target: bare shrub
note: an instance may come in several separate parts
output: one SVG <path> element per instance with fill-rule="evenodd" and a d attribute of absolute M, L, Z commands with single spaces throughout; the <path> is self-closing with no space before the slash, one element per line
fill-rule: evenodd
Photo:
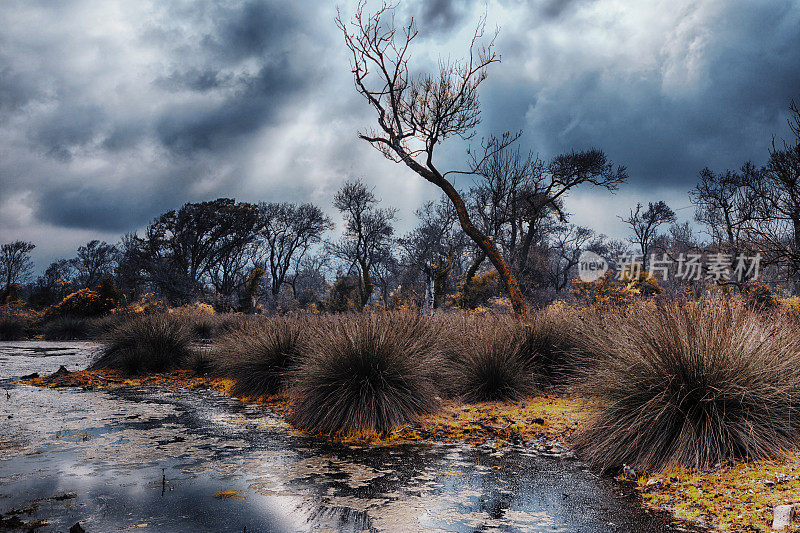
<path fill-rule="evenodd" d="M 291 419 L 297 427 L 323 434 L 341 434 L 386 433 L 396 426 L 415 422 L 420 415 L 434 411 L 439 404 L 432 374 L 438 354 L 438 331 L 432 322 L 415 313 L 403 312 L 390 313 L 348 315 L 321 321 L 314 330 L 311 348 L 298 370 L 293 389 L 294 397 Z"/>
<path fill-rule="evenodd" d="M 30 320 L 23 316 L 12 314 L 0 314 L 0 341 L 14 341 L 26 338 L 28 329 L 30 325 Z"/>
<path fill-rule="evenodd" d="M 133 318 L 110 332 L 100 358 L 91 365 L 89 369 L 110 368 L 119 370 L 127 375 L 133 375 L 145 373 L 157 373 L 186 368 L 195 353 L 191 345 L 192 337 L 189 328 L 180 320 L 164 315 L 151 315 Z"/>
<path fill-rule="evenodd" d="M 800 338 L 782 323 L 768 320 L 737 302 L 723 299 L 707 299 L 699 302 L 685 302 L 633 307 L 624 312 L 587 322 L 585 334 L 586 350 L 594 354 L 592 367 L 584 373 L 581 389 L 593 402 L 593 417 L 578 435 L 577 443 L 584 457 L 594 466 L 604 470 L 616 469 L 625 464 L 641 470 L 656 470 L 679 464 L 700 469 L 738 458 L 758 459 L 772 457 L 794 448 L 800 433 Z"/>
<path fill-rule="evenodd" d="M 92 326 L 91 321 L 83 317 L 63 316 L 52 320 L 45 324 L 43 330 L 44 338 L 48 340 L 80 340 L 90 338 L 92 331 Z"/>
<path fill-rule="evenodd" d="M 309 320 L 301 317 L 278 317 L 258 323 L 245 326 L 228 333 L 220 339 L 214 351 L 219 367 L 219 372 L 235 381 L 232 393 L 238 396 L 257 397 L 279 393 L 284 390 L 291 371 L 297 366 L 302 355 L 307 351 Z"/>

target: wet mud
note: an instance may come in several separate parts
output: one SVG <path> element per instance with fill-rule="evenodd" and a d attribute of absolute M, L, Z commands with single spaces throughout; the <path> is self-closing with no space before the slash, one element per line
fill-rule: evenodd
<path fill-rule="evenodd" d="M 664 516 L 640 508 L 635 491 L 592 473 L 569 453 L 555 454 L 533 449 L 484 447 L 422 443 L 376 446 L 335 445 L 293 433 L 283 420 L 263 406 L 246 404 L 210 391 L 126 388 L 110 391 L 39 388 L 15 383 L 22 375 L 54 373 L 62 364 L 70 371 L 84 368 L 99 348 L 94 343 L 34 341 L 0 344 L 0 527 L 65 532 L 78 521 L 85 531 L 220 531 L 259 532 L 330 531 L 411 531 L 652 532 L 681 531 Z"/>

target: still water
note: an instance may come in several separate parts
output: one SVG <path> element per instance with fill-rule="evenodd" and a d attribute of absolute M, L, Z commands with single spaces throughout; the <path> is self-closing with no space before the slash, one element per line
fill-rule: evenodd
<path fill-rule="evenodd" d="M 612 481 L 598 477 L 569 455 L 552 454 L 530 449 L 497 450 L 467 446 L 423 444 L 364 447 L 333 445 L 290 433 L 285 423 L 266 408 L 242 403 L 213 392 L 133 388 L 110 391 L 54 390 L 15 384 L 18 377 L 32 373 L 50 374 L 63 365 L 70 370 L 84 369 L 99 348 L 94 343 L 32 341 L 0 344 L 0 428 L 0 515 L 6 520 L 39 525 L 38 531 L 66 531 L 78 521 L 87 532 L 133 531 L 232 531 L 236 532 L 361 531 L 415 532 L 420 531 L 528 531 L 535 532 L 678 531 L 639 506 Z"/>

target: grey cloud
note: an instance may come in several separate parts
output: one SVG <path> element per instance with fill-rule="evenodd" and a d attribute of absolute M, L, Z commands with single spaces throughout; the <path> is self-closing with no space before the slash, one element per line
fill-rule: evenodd
<path fill-rule="evenodd" d="M 543 19 L 548 20 L 557 19 L 568 13 L 579 4 L 590 0 L 546 0 L 541 3 L 539 10 L 539 14 Z"/>
<path fill-rule="evenodd" d="M 194 68 L 184 71 L 176 71 L 166 77 L 160 77 L 155 80 L 156 85 L 169 91 L 192 90 L 190 91 L 204 92 L 223 87 L 229 86 L 232 80 L 232 75 L 228 73 L 224 73 L 211 68 L 207 68 L 202 70 Z"/>
<path fill-rule="evenodd" d="M 766 5 L 743 2 L 732 4 L 716 19 L 703 21 L 710 35 L 685 37 L 687 47 L 705 45 L 698 58 L 690 58 L 691 48 L 676 51 L 671 59 L 664 49 L 658 51 L 659 64 L 637 72 L 632 65 L 611 62 L 591 49 L 553 49 L 554 56 L 544 65 L 570 73 L 556 72 L 557 82 L 551 82 L 548 72 L 535 72 L 535 83 L 527 75 L 511 73 L 500 85 L 488 85 L 483 98 L 493 117 L 486 122 L 491 128 L 526 129 L 525 142 L 547 157 L 572 149 L 596 146 L 606 150 L 615 161 L 629 166 L 633 188 L 647 188 L 655 184 L 687 190 L 696 182 L 698 172 L 707 165 L 717 168 L 737 167 L 747 159 L 764 162 L 772 135 L 786 133 L 783 117 L 791 98 L 800 98 L 800 6 L 796 1 Z M 503 57 L 503 70 L 527 60 L 521 53 Z M 698 73 L 674 73 L 670 69 L 691 69 L 695 60 Z M 562 13 L 564 27 L 575 24 L 568 13 Z M 526 107 L 524 120 L 515 117 Z M 551 51 L 545 48 L 537 53 L 545 56 Z"/>
<path fill-rule="evenodd" d="M 374 126 L 375 115 L 354 91 L 347 58 L 330 3 L 301 4 L 282 0 L 217 1 L 145 1 L 133 3 L 11 2 L 0 5 L 0 71 L 0 202 L 22 197 L 36 227 L 56 228 L 60 234 L 107 236 L 136 229 L 162 212 L 187 202 L 227 196 L 249 201 L 311 199 L 330 208 L 330 194 L 348 176 L 364 176 L 376 185 L 386 203 L 403 209 L 403 224 L 413 225 L 412 210 L 438 192 L 407 170 L 387 161 L 356 138 L 356 131 Z M 784 119 L 790 98 L 800 99 L 800 1 L 676 1 L 665 22 L 661 3 L 632 3 L 623 7 L 605 0 L 501 0 L 487 13 L 489 27 L 500 26 L 497 48 L 504 62 L 492 66 L 481 90 L 482 122 L 476 137 L 524 129 L 523 144 L 547 158 L 565 151 L 595 146 L 604 149 L 615 163 L 628 165 L 631 177 L 627 192 L 669 189 L 677 198 L 692 186 L 701 167 L 737 167 L 746 159 L 764 160 L 772 134 L 786 135 Z M 424 67 L 436 57 L 425 53 L 427 45 L 459 58 L 466 45 L 457 36 L 486 6 L 482 0 L 402 1 L 402 16 L 414 15 L 422 33 L 417 52 Z M 464 147 L 456 143 L 444 144 L 438 153 L 443 167 L 464 168 Z M 87 29 L 88 21 L 108 19 L 110 25 Z M 343 13 L 352 13 L 355 1 L 347 0 Z M 1 224 L 1 234 L 18 230 Z"/>
<path fill-rule="evenodd" d="M 3 66 L 4 61 L 0 57 L 0 120 L 9 113 L 16 112 L 26 104 L 39 96 L 39 91 L 35 84 L 18 73 L 8 66 Z"/>
<path fill-rule="evenodd" d="M 299 23 L 292 10 L 292 3 L 251 1 L 228 11 L 221 9 L 214 14 L 218 21 L 218 32 L 214 35 L 207 35 L 203 40 L 203 46 L 226 60 L 239 60 L 250 57 L 258 57 L 273 51 L 276 42 L 281 42 Z"/>
<path fill-rule="evenodd" d="M 30 138 L 42 147 L 47 154 L 67 161 L 71 159 L 73 151 L 94 142 L 101 135 L 107 120 L 105 113 L 99 106 L 90 104 L 62 104 L 52 113 L 48 114 L 31 125 Z"/>
<path fill-rule="evenodd" d="M 475 9 L 479 5 L 473 0 L 423 0 L 418 7 L 418 11 L 415 15 L 415 21 L 423 36 L 428 37 L 440 37 L 444 34 L 448 33 L 461 23 L 463 19 Z"/>
<path fill-rule="evenodd" d="M 303 87 L 305 79 L 293 72 L 290 61 L 285 59 L 277 63 L 264 65 L 257 75 L 241 79 L 231 97 L 216 106 L 189 105 L 176 107 L 160 118 L 156 128 L 159 138 L 164 145 L 179 153 L 189 153 L 199 150 L 206 150 L 225 146 L 239 138 L 264 126 L 286 103 L 285 99 Z"/>

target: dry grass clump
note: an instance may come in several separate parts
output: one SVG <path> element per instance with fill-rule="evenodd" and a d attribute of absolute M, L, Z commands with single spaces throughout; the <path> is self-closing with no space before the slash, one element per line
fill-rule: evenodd
<path fill-rule="evenodd" d="M 133 319 L 138 315 L 132 315 L 124 313 L 118 314 L 111 314 L 101 317 L 89 319 L 89 323 L 90 329 L 89 336 L 94 339 L 102 339 L 125 323 Z"/>
<path fill-rule="evenodd" d="M 25 339 L 27 335 L 27 331 L 30 325 L 30 320 L 26 317 L 14 314 L 0 314 L 0 341 L 13 341 Z"/>
<path fill-rule="evenodd" d="M 446 360 L 440 382 L 447 393 L 468 402 L 519 400 L 536 391 L 537 381 L 534 372 L 534 361 L 538 358 L 538 354 L 525 349 L 527 337 L 523 326 L 513 318 L 486 316 L 458 321 L 452 320 L 448 326 L 450 338 Z"/>
<path fill-rule="evenodd" d="M 530 362 L 530 370 L 533 374 L 539 388 L 570 384 L 571 379 L 584 362 L 582 358 L 579 338 L 582 330 L 582 319 L 578 314 L 560 306 L 552 306 L 532 314 L 520 327 L 521 344 L 519 348 L 522 359 Z"/>
<path fill-rule="evenodd" d="M 585 458 L 593 465 L 604 470 L 615 469 L 627 464 L 639 470 L 651 471 L 677 465 L 693 468 L 705 468 L 739 458 L 757 459 L 772 457 L 796 447 L 800 430 L 800 338 L 777 322 L 771 321 L 735 302 L 718 299 L 708 299 L 698 302 L 680 302 L 630 309 L 623 315 L 612 315 L 586 323 L 587 350 L 594 352 L 595 362 L 583 377 L 582 393 L 595 400 L 593 417 L 578 435 L 577 442 Z"/>
<path fill-rule="evenodd" d="M 298 364 L 301 357 L 307 350 L 310 321 L 299 317 L 277 317 L 234 330 L 221 338 L 214 352 L 222 375 L 232 378 L 235 382 L 232 392 L 235 396 L 259 397 L 283 392 L 292 371 Z"/>
<path fill-rule="evenodd" d="M 91 365 L 89 369 L 110 368 L 119 370 L 127 375 L 133 375 L 145 373 L 158 373 L 185 368 L 193 360 L 195 353 L 191 345 L 192 337 L 189 328 L 180 320 L 172 318 L 167 315 L 151 315 L 133 318 L 111 331 L 108 335 L 105 346 L 99 359 Z"/>
<path fill-rule="evenodd" d="M 403 312 L 353 315 L 320 321 L 315 327 L 310 349 L 298 369 L 293 387 L 293 410 L 290 419 L 297 427 L 321 434 L 353 435 L 374 433 L 383 434 L 400 425 L 416 422 L 421 415 L 433 412 L 438 406 L 437 393 L 432 374 L 438 358 L 439 333 L 433 322 L 413 313 Z"/>
<path fill-rule="evenodd" d="M 192 332 L 195 337 L 203 340 L 212 339 L 216 334 L 218 321 L 215 316 L 197 316 L 190 319 Z"/>
<path fill-rule="evenodd" d="M 67 316 L 63 316 L 54 319 L 46 323 L 43 328 L 43 335 L 45 340 L 82 340 L 90 337 L 93 330 L 92 324 L 89 319 L 83 317 Z"/>
<path fill-rule="evenodd" d="M 204 314 L 188 315 L 184 315 L 184 320 L 190 327 L 194 336 L 199 339 L 204 340 L 211 340 L 242 329 L 247 327 L 256 325 L 265 319 L 262 317 L 251 315 L 233 314 L 229 313 L 227 314 L 205 315 Z"/>

